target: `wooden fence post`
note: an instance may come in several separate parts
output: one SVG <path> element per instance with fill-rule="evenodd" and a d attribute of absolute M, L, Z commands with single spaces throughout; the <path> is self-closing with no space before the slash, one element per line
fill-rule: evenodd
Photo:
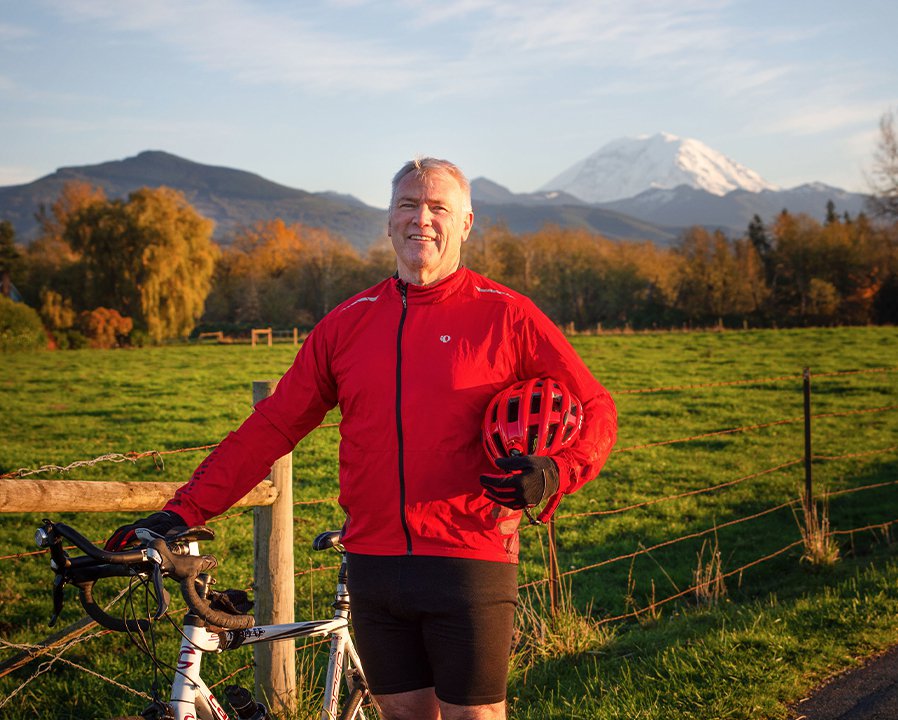
<path fill-rule="evenodd" d="M 257 624 L 278 624 L 294 622 L 294 559 L 292 481 L 292 453 L 277 459 L 272 467 L 270 479 L 279 494 L 273 505 L 254 508 L 254 563 L 255 615 Z M 264 699 L 273 713 L 279 716 L 295 713 L 296 698 L 295 641 L 291 639 L 254 645 L 256 696 Z M 253 386 L 253 405 L 273 393 L 277 381 L 254 381 Z"/>
<path fill-rule="evenodd" d="M 804 457 L 805 479 L 804 502 L 806 510 L 810 511 L 813 504 L 812 457 L 811 403 L 811 375 L 809 367 L 804 367 L 803 372 L 804 446 Z"/>

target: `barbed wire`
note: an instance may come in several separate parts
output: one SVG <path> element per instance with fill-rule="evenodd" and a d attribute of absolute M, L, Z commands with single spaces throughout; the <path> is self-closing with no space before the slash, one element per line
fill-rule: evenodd
<path fill-rule="evenodd" d="M 682 385 L 620 390 L 612 392 L 612 396 L 636 394 L 646 394 L 662 392 L 688 390 L 733 386 L 757 384 L 766 384 L 780 382 L 788 380 L 802 380 L 802 374 L 787 375 L 763 378 L 752 378 L 729 381 L 723 381 L 704 383 L 686 384 Z"/>
<path fill-rule="evenodd" d="M 599 562 L 577 568 L 574 568 L 558 574 L 558 578 L 574 575 L 584 571 L 597 569 L 620 561 L 634 558 L 643 555 L 649 554 L 655 551 L 684 541 L 698 538 L 713 533 L 718 530 L 762 517 L 800 502 L 801 498 L 794 498 L 786 502 L 753 514 L 722 523 L 716 523 L 712 527 L 664 541 L 651 546 L 603 560 Z M 542 578 L 524 584 L 518 587 L 521 589 L 551 582 L 553 578 Z"/>
<path fill-rule="evenodd" d="M 837 371 L 818 373 L 811 373 L 812 378 L 844 376 L 865 374 L 886 373 L 895 372 L 898 368 L 898 367 L 885 367 L 883 368 L 873 368 L 853 370 Z"/>
<path fill-rule="evenodd" d="M 21 468 L 0 475 L 0 479 L 11 479 L 27 477 L 31 475 L 48 472 L 54 472 L 65 473 L 77 468 L 96 465 L 102 462 L 122 463 L 127 462 L 135 463 L 146 457 L 153 457 L 159 469 L 164 469 L 163 456 L 182 453 L 209 450 L 218 446 L 218 443 L 201 446 L 160 451 L 159 450 L 135 451 L 124 453 L 108 453 L 89 460 L 78 460 L 63 466 L 52 464 L 43 465 L 35 469 Z"/>
<path fill-rule="evenodd" d="M 634 619 L 647 612 L 653 611 L 655 608 L 686 596 L 696 591 L 701 585 L 695 585 L 691 587 L 658 601 L 653 601 L 648 606 L 623 614 L 602 619 L 596 622 L 596 626 L 600 626 L 628 619 Z M 804 543 L 804 541 L 800 539 L 774 552 L 757 559 L 729 572 L 720 574 L 720 578 L 724 579 L 743 572 L 748 569 L 773 559 Z"/>
<path fill-rule="evenodd" d="M 556 520 L 594 516 L 604 516 L 621 513 L 638 509 L 660 503 L 706 493 L 733 486 L 749 480 L 779 471 L 803 462 L 805 458 L 797 458 L 768 469 L 756 472 L 733 480 L 698 489 L 653 499 L 614 509 L 565 514 L 556 516 Z"/>
<path fill-rule="evenodd" d="M 864 457 L 891 452 L 898 450 L 898 445 L 894 445 L 889 447 L 876 450 L 865 451 L 839 455 L 824 455 L 812 454 L 812 460 L 818 460 L 833 461 L 860 457 Z"/>
<path fill-rule="evenodd" d="M 723 381 L 634 389 L 619 390 L 612 393 L 613 396 L 635 394 L 642 394 L 722 387 L 759 384 L 768 384 L 792 380 L 803 380 L 803 374 L 792 374 L 761 378 L 751 378 L 729 381 Z M 886 368 L 876 368 L 818 373 L 811 373 L 811 378 L 819 378 L 876 373 L 887 373 L 897 371 L 898 367 L 888 367 Z"/>
<path fill-rule="evenodd" d="M 148 700 L 152 699 L 149 695 L 116 681 L 80 664 L 62 657 L 62 654 L 75 645 L 109 633 L 110 631 L 105 630 L 98 633 L 74 638 L 60 645 L 56 653 L 46 646 L 20 643 L 14 643 L 0 639 L 0 645 L 23 652 L 33 653 L 37 656 L 44 655 L 50 655 L 51 659 L 40 664 L 33 674 L 26 679 L 5 698 L 0 703 L 0 710 L 30 683 L 38 677 L 52 668 L 55 663 L 60 662 L 105 681 L 121 689 L 126 690 Z"/>
<path fill-rule="evenodd" d="M 251 662 L 235 670 L 226 676 L 209 686 L 209 689 L 212 690 L 242 672 L 248 669 L 251 669 L 255 667 L 255 663 Z"/>
<path fill-rule="evenodd" d="M 613 454 L 633 451 L 687 442 L 720 436 L 768 428 L 781 425 L 792 424 L 805 421 L 803 416 L 796 417 L 763 423 L 732 428 L 704 433 L 673 439 L 619 448 L 612 449 Z"/>

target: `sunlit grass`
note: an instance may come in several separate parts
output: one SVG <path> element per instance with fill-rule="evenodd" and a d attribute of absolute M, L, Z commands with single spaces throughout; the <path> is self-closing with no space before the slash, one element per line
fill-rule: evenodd
<path fill-rule="evenodd" d="M 813 413 L 829 414 L 898 404 L 898 372 L 821 376 L 826 373 L 894 366 L 898 332 L 892 327 L 708 333 L 614 334 L 572 338 L 573 345 L 615 397 L 621 417 L 618 446 L 600 477 L 563 502 L 557 516 L 558 558 L 564 577 L 561 612 L 552 620 L 545 608 L 545 585 L 534 586 L 537 600 L 522 609 L 519 645 L 512 672 L 511 696 L 515 718 L 785 718 L 785 702 L 801 695 L 811 683 L 859 655 L 892 642 L 898 629 L 891 523 L 898 515 L 893 486 L 844 495 L 837 491 L 896 479 L 895 452 L 843 457 L 894 446 L 898 423 L 895 411 L 815 419 L 814 455 L 840 458 L 813 462 L 816 500 L 828 490 L 827 521 L 834 532 L 880 523 L 881 529 L 835 536 L 840 559 L 829 567 L 801 562 L 802 547 L 727 578 L 712 608 L 690 596 L 665 604 L 662 600 L 749 563 L 802 538 L 791 506 L 744 523 L 726 524 L 800 498 L 804 483 L 803 449 L 803 423 L 772 424 L 802 415 L 801 370 L 812 367 Z M 217 442 L 251 411 L 252 381 L 276 378 L 292 363 L 294 347 L 204 346 L 106 352 L 83 350 L 0 357 L 0 472 L 84 460 L 113 452 L 178 450 Z M 343 518 L 335 502 L 339 429 L 332 427 L 313 431 L 293 452 L 295 501 L 323 503 L 297 506 L 295 516 L 297 571 L 334 563 L 310 550 L 310 540 L 322 529 L 339 527 Z M 1 717 L 89 718 L 142 709 L 140 697 L 59 662 L 0 710 Z M 0 559 L 0 641 L 25 643 L 48 635 L 50 575 L 44 558 Z M 145 661 L 121 636 L 105 635 L 69 649 L 65 656 L 147 693 L 152 679 Z M 218 536 L 210 551 L 223 558 L 220 585 L 247 588 L 252 582 L 251 512 L 213 523 Z M 79 468 L 68 478 L 186 481 L 204 452 L 162 454 L 162 459 Z M 328 612 L 334 572 L 306 573 L 297 579 L 297 613 Z M 0 556 L 28 552 L 39 515 L 0 515 Z M 544 530 L 528 527 L 522 529 L 521 583 L 546 578 Z M 130 514 L 61 516 L 103 539 Z M 248 652 L 212 657 L 208 677 L 220 677 L 247 664 Z M 38 668 L 36 663 L 0 680 L 0 702 Z M 754 475 L 781 465 L 785 467 L 715 491 L 658 502 L 652 501 Z M 587 571 L 583 568 L 697 533 L 705 534 Z M 59 624 L 74 622 L 81 614 L 72 594 Z M 162 647 L 171 658 L 176 639 L 172 631 L 160 627 Z M 308 677 L 319 673 L 327 653 L 315 652 Z M 635 621 L 605 624 L 606 618 L 638 611 Z M 593 514 L 651 502 L 622 514 Z M 638 394 L 627 391 L 674 387 L 680 389 Z M 693 437 L 691 441 L 646 447 L 657 442 Z M 712 432 L 757 426 L 734 433 L 708 436 Z M 0 646 L 0 662 L 15 652 Z M 721 385 L 744 380 L 768 380 L 753 384 Z M 249 686 L 247 670 L 237 680 Z"/>

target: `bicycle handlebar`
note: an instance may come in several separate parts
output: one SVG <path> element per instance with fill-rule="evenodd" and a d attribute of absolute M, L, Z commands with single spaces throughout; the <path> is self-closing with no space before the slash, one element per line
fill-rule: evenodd
<path fill-rule="evenodd" d="M 54 582 L 54 612 L 49 625 L 54 625 L 62 609 L 64 584 L 70 583 L 79 588 L 79 600 L 89 616 L 103 627 L 120 632 L 143 632 L 148 629 L 151 621 L 159 619 L 167 609 L 169 598 L 162 585 L 162 577 L 170 577 L 179 583 L 182 595 L 189 608 L 194 614 L 212 625 L 228 629 L 247 629 L 254 625 L 253 615 L 236 615 L 214 609 L 209 600 L 197 591 L 198 576 L 217 566 L 217 560 L 211 555 L 187 555 L 189 541 L 214 538 L 213 530 L 202 526 L 190 528 L 171 537 L 151 539 L 143 547 L 117 552 L 107 551 L 96 546 L 68 525 L 44 520 L 44 525 L 35 533 L 38 547 L 48 547 L 51 555 L 51 566 L 56 574 Z M 152 575 L 157 601 L 157 611 L 151 619 L 122 619 L 110 615 L 93 600 L 93 587 L 98 580 L 110 577 L 132 577 L 146 574 Z M 71 559 L 61 546 L 63 537 L 72 543 L 86 555 Z"/>

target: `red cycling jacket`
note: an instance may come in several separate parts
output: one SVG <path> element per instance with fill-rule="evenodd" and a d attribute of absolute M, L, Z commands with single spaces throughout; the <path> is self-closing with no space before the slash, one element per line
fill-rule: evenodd
<path fill-rule="evenodd" d="M 324 318 L 309 335 L 272 395 L 258 403 L 253 414 L 209 455 L 166 507 L 179 513 L 190 524 L 200 523 L 226 510 L 267 475 L 274 460 L 287 453 L 335 406 L 340 405 L 340 504 L 346 514 L 343 543 L 350 552 L 377 555 L 412 554 L 516 562 L 519 512 L 501 508 L 485 497 L 479 475 L 496 472 L 483 451 L 480 437 L 483 414 L 495 394 L 518 380 L 550 376 L 565 383 L 582 401 L 584 422 L 577 442 L 553 458 L 559 467 L 560 487 L 554 502 L 597 476 L 616 439 L 616 411 L 610 395 L 596 380 L 556 326 L 526 297 L 463 267 L 434 286 L 421 287 L 390 278 L 342 303 Z"/>

